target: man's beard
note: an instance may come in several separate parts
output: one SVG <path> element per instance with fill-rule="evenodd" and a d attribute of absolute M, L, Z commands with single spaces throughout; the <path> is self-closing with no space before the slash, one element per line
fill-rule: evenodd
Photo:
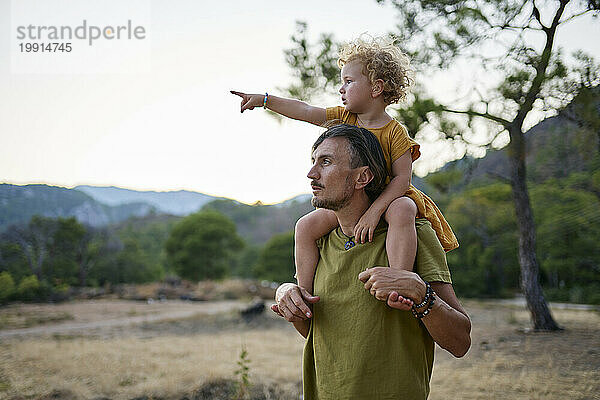
<path fill-rule="evenodd" d="M 337 211 L 341 209 L 347 205 L 350 201 L 353 195 L 354 191 L 352 186 L 350 185 L 351 177 L 346 177 L 346 185 L 343 194 L 339 198 L 335 199 L 328 199 L 318 198 L 314 196 L 311 200 L 312 207 L 319 208 L 328 209 L 333 211 Z"/>

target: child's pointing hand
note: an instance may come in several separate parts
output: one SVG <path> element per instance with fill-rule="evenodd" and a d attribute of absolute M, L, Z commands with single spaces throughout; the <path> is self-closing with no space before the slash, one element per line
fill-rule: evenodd
<path fill-rule="evenodd" d="M 241 111 L 242 113 L 247 109 L 253 110 L 256 107 L 262 107 L 264 102 L 265 94 L 248 94 L 241 92 L 230 90 L 232 91 L 229 92 L 242 98 L 241 105 Z"/>

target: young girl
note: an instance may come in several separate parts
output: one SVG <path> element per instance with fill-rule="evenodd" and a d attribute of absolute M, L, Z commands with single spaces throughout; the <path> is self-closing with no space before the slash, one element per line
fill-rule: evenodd
<path fill-rule="evenodd" d="M 424 217 L 430 221 L 445 251 L 449 251 L 459 246 L 456 237 L 440 211 L 430 198 L 411 185 L 412 162 L 420 156 L 419 145 L 409 137 L 406 128 L 384 111 L 388 105 L 404 100 L 413 81 L 408 57 L 390 42 L 381 38 L 367 39 L 360 38 L 343 46 L 340 51 L 338 65 L 341 69 L 342 85 L 339 90 L 343 107 L 324 108 L 312 106 L 297 100 L 282 98 L 267 94 L 248 94 L 230 91 L 242 98 L 241 111 L 262 106 L 287 117 L 321 126 L 329 121 L 336 120 L 368 129 L 377 137 L 383 149 L 389 174 L 391 178 L 383 193 L 375 200 L 356 225 L 353 237 L 348 238 L 347 250 L 351 249 L 354 244 L 372 240 L 374 230 L 383 215 L 389 226 L 386 241 L 386 248 L 390 267 L 412 271 L 416 253 L 417 241 L 415 226 L 415 217 Z M 324 209 L 317 209 L 302 217 L 297 223 L 295 231 L 295 256 L 298 285 L 312 293 L 313 279 L 319 256 L 316 240 L 336 228 L 338 224 L 334 212 Z"/>

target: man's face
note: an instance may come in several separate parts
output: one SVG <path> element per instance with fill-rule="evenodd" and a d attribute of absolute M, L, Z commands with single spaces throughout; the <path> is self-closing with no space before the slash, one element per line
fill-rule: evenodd
<path fill-rule="evenodd" d="M 350 155 L 348 149 L 349 145 L 347 139 L 341 137 L 327 138 L 316 148 L 312 155 L 312 167 L 307 175 L 311 181 L 311 185 L 313 192 L 312 205 L 315 207 L 329 209 L 336 211 L 340 209 L 346 205 L 352 197 L 354 190 L 353 170 L 350 166 Z"/>

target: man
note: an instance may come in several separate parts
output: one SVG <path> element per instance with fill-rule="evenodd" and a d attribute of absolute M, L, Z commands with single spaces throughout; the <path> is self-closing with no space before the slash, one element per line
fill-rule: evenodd
<path fill-rule="evenodd" d="M 385 251 L 385 222 L 380 223 L 371 243 L 354 244 L 351 236 L 356 223 L 382 189 L 385 181 L 383 154 L 375 137 L 368 130 L 348 125 L 339 125 L 328 130 L 313 144 L 312 167 L 307 176 L 312 180 L 314 206 L 334 210 L 340 227 L 319 240 L 320 258 L 314 280 L 314 296 L 295 284 L 285 283 L 278 288 L 273 309 L 292 323 L 307 340 L 304 351 L 303 370 L 304 400 L 379 399 L 427 399 L 433 363 L 434 341 L 457 357 L 463 356 L 470 347 L 470 320 L 454 294 L 443 250 L 430 224 L 425 220 L 417 220 L 418 248 L 414 272 L 390 269 Z"/>

